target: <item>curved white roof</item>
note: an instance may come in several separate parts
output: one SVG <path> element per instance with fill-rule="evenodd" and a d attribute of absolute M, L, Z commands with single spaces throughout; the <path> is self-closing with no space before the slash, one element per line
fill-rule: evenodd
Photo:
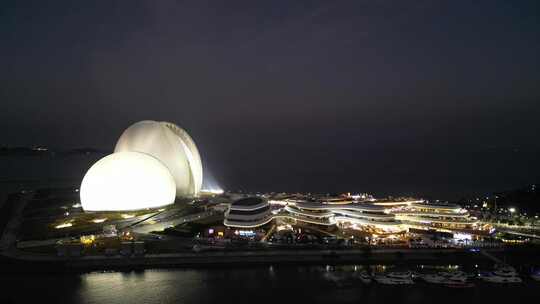
<path fill-rule="evenodd" d="M 110 211 L 135 210 L 158 207 L 174 203 L 176 190 L 175 182 L 167 167 L 157 159 L 147 154 L 136 152 L 120 152 L 111 154 L 97 161 L 87 172 L 83 179 L 80 189 L 81 205 L 85 211 Z"/>
<path fill-rule="evenodd" d="M 415 202 L 411 204 L 412 207 L 439 210 L 445 210 L 458 211 L 462 209 L 459 205 L 451 204 L 436 204 Z"/>
<path fill-rule="evenodd" d="M 263 198 L 257 197 L 245 197 L 247 198 L 242 198 L 237 200 L 232 203 L 231 204 L 229 209 L 234 210 L 247 211 L 260 209 L 269 206 L 269 204 L 267 200 Z"/>
<path fill-rule="evenodd" d="M 266 210 L 261 210 L 260 212 L 252 214 L 233 214 L 229 212 L 225 212 L 225 219 L 229 220 L 230 221 L 238 221 L 236 220 L 243 221 L 255 221 L 262 218 L 265 218 L 272 215 L 269 209 Z"/>
<path fill-rule="evenodd" d="M 335 204 L 324 204 L 308 202 L 299 202 L 295 204 L 298 208 L 304 209 L 317 210 L 351 210 L 371 212 L 384 212 L 384 207 L 369 204 L 357 203 L 345 204 L 341 205 Z"/>
<path fill-rule="evenodd" d="M 389 226 L 400 226 L 402 222 L 396 221 L 381 221 L 373 220 L 362 218 L 353 218 L 345 216 L 335 216 L 335 218 L 334 218 L 336 222 L 346 222 L 363 225 L 371 225 L 384 227 Z"/>
<path fill-rule="evenodd" d="M 414 210 L 403 210 L 401 211 L 396 211 L 392 212 L 393 214 L 398 215 L 416 216 L 437 217 L 458 218 L 465 218 L 469 217 L 469 213 L 468 212 L 456 213 L 455 212 L 451 213 L 450 212 L 442 213 L 430 212 Z"/>
<path fill-rule="evenodd" d="M 174 178 L 176 185 L 176 196 L 197 196 L 201 190 L 203 176 L 202 163 L 198 150 L 192 138 L 188 135 L 186 131 L 172 123 L 147 120 L 138 122 L 132 125 L 123 132 L 118 141 L 115 148 L 115 152 L 132 151 L 146 153 L 160 160 L 169 170 Z"/>
<path fill-rule="evenodd" d="M 473 224 L 478 222 L 477 220 L 469 218 L 452 218 L 448 219 L 442 218 L 428 217 L 420 216 L 416 216 L 402 215 L 404 216 L 399 216 L 399 219 L 403 221 L 417 222 L 424 223 L 433 223 L 456 224 Z"/>
<path fill-rule="evenodd" d="M 236 221 L 232 219 L 225 218 L 224 221 L 224 225 L 229 227 L 246 228 L 255 228 L 266 224 L 275 218 L 272 216 L 266 216 L 266 217 L 259 219 L 247 222 L 243 221 Z"/>
<path fill-rule="evenodd" d="M 323 212 L 319 213 L 307 211 L 300 209 L 294 208 L 290 206 L 287 206 L 283 209 L 286 211 L 290 213 L 297 214 L 305 216 L 313 217 L 318 218 L 326 218 L 334 216 L 334 213 L 327 211 L 329 212 Z"/>
<path fill-rule="evenodd" d="M 332 212 L 335 214 L 339 214 L 348 216 L 353 217 L 363 218 L 380 219 L 393 220 L 395 219 L 395 215 L 391 214 L 381 213 L 374 213 L 358 212 L 345 209 L 339 209 Z"/>

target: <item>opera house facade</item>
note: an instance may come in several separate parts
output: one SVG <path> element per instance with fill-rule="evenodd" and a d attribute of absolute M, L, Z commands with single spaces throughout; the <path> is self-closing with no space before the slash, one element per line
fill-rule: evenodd
<path fill-rule="evenodd" d="M 172 123 L 146 120 L 134 124 L 125 130 L 118 140 L 113 154 L 106 156 L 94 164 L 88 171 L 83 179 L 80 189 L 80 198 L 83 209 L 87 211 L 107 211 L 136 210 L 159 207 L 174 203 L 176 197 L 197 197 L 201 189 L 203 177 L 202 162 L 197 148 L 193 140 L 186 131 Z"/>

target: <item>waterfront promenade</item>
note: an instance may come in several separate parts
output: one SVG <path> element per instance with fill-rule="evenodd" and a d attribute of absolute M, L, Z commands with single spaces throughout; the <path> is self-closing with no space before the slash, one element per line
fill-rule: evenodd
<path fill-rule="evenodd" d="M 359 250 L 354 249 L 342 250 L 288 250 L 224 251 L 194 252 L 159 254 L 148 254 L 141 256 L 101 256 L 59 257 L 52 255 L 29 253 L 21 251 L 10 251 L 8 257 L 17 261 L 39 266 L 57 265 L 67 269 L 85 271 L 96 270 L 177 267 L 243 266 L 253 265 L 276 264 L 333 264 L 364 263 L 368 264 L 379 263 L 406 264 L 431 264 L 444 263 L 453 264 L 476 263 L 492 263 L 492 261 L 484 255 L 461 249 L 381 249 Z M 504 249 L 489 249 L 490 254 L 502 254 Z"/>

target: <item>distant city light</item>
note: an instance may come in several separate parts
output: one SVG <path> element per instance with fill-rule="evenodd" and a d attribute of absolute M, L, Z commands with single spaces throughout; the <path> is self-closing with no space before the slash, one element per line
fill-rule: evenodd
<path fill-rule="evenodd" d="M 240 230 L 238 231 L 240 236 L 248 237 L 252 237 L 256 235 L 254 231 L 250 230 Z"/>
<path fill-rule="evenodd" d="M 368 198 L 367 197 L 367 195 L 365 194 L 355 194 L 351 195 L 349 192 L 349 196 L 355 200 L 364 199 Z"/>
<path fill-rule="evenodd" d="M 70 227 L 74 226 L 73 225 L 73 224 L 69 222 L 65 223 L 63 223 L 54 227 L 57 229 L 60 229 Z"/>
<path fill-rule="evenodd" d="M 290 224 L 286 224 L 284 225 L 280 225 L 276 227 L 277 231 L 287 230 L 291 230 L 293 229 L 291 225 Z"/>
<path fill-rule="evenodd" d="M 513 207 L 512 207 L 507 210 L 511 213 L 515 213 L 516 211 L 517 210 Z"/>
<path fill-rule="evenodd" d="M 472 235 L 463 233 L 455 233 L 453 236 L 454 239 L 457 240 L 466 240 L 471 241 L 472 239 Z"/>
<path fill-rule="evenodd" d="M 92 244 L 95 240 L 95 235 L 84 235 L 80 237 L 80 242 L 83 244 L 87 245 Z"/>
<path fill-rule="evenodd" d="M 98 219 L 93 219 L 92 222 L 95 223 L 101 223 L 107 220 L 107 218 L 96 218 Z"/>
<path fill-rule="evenodd" d="M 202 189 L 201 192 L 203 193 L 207 193 L 217 195 L 219 195 L 224 193 L 224 190 L 219 188 L 214 188 L 216 189 Z"/>

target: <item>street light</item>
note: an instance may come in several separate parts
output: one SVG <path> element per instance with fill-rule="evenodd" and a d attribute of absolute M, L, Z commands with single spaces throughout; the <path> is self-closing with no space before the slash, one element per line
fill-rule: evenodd
<path fill-rule="evenodd" d="M 508 209 L 509 212 L 513 214 L 514 213 L 516 212 L 516 208 L 512 207 Z"/>

